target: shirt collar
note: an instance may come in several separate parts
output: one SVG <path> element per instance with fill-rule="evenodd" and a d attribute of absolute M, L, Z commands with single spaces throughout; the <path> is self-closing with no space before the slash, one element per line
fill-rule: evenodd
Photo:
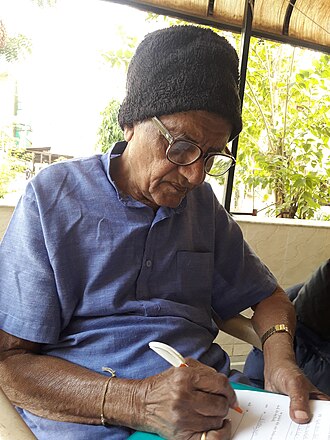
<path fill-rule="evenodd" d="M 108 152 L 102 156 L 102 161 L 105 167 L 108 179 L 115 189 L 117 193 L 118 197 L 122 202 L 126 202 L 130 201 L 132 202 L 128 204 L 140 204 L 142 203 L 137 201 L 129 196 L 123 199 L 119 192 L 118 188 L 117 188 L 115 183 L 112 179 L 110 174 L 111 162 L 112 159 L 121 155 L 124 151 L 127 146 L 127 141 L 119 141 L 112 145 Z M 160 209 L 165 211 L 168 214 L 175 213 L 179 213 L 183 211 L 186 206 L 187 202 L 187 196 L 181 202 L 179 206 L 175 208 L 164 207 L 160 207 Z"/>

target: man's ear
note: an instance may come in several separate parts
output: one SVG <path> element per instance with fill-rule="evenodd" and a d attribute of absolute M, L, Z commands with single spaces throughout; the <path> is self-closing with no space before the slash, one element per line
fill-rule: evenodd
<path fill-rule="evenodd" d="M 126 142 L 128 142 L 132 139 L 134 132 L 134 127 L 132 127 L 124 126 L 124 138 Z"/>

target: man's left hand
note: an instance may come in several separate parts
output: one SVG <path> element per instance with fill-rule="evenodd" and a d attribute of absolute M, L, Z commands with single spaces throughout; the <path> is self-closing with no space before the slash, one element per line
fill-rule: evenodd
<path fill-rule="evenodd" d="M 308 379 L 294 362 L 282 360 L 278 366 L 273 364 L 271 367 L 265 368 L 265 389 L 270 391 L 288 395 L 290 398 L 290 416 L 293 421 L 300 424 L 307 423 L 311 420 L 312 415 L 310 410 L 309 401 L 311 399 L 324 400 L 330 400 L 330 396 L 327 395 L 318 390 Z"/>

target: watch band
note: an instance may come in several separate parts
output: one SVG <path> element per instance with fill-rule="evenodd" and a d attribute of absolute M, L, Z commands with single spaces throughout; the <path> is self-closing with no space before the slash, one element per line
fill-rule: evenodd
<path fill-rule="evenodd" d="M 286 324 L 277 324 L 273 326 L 262 335 L 261 340 L 262 347 L 267 339 L 271 336 L 276 333 L 288 333 L 291 337 L 293 341 L 293 336 L 291 332 Z"/>

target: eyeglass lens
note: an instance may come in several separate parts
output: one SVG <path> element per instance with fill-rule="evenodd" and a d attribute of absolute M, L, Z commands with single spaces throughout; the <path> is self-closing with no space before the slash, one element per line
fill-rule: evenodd
<path fill-rule="evenodd" d="M 232 158 L 218 154 L 214 155 L 210 156 L 206 159 L 205 164 L 205 172 L 211 175 L 215 176 L 219 176 L 225 173 L 230 169 L 233 164 Z"/>
<path fill-rule="evenodd" d="M 190 142 L 178 140 L 173 143 L 170 148 L 168 152 L 169 159 L 178 164 L 183 164 L 181 165 L 189 164 L 193 162 L 198 159 L 201 155 L 201 150 L 196 146 Z"/>
<path fill-rule="evenodd" d="M 200 158 L 201 154 L 201 150 L 197 146 L 192 143 L 182 140 L 178 140 L 173 143 L 169 149 L 167 155 L 169 160 L 176 164 L 183 165 L 188 165 L 194 162 Z M 218 154 L 215 153 L 208 157 L 205 162 L 205 172 L 211 175 L 218 176 L 223 174 L 229 170 L 233 163 L 231 157 Z"/>

